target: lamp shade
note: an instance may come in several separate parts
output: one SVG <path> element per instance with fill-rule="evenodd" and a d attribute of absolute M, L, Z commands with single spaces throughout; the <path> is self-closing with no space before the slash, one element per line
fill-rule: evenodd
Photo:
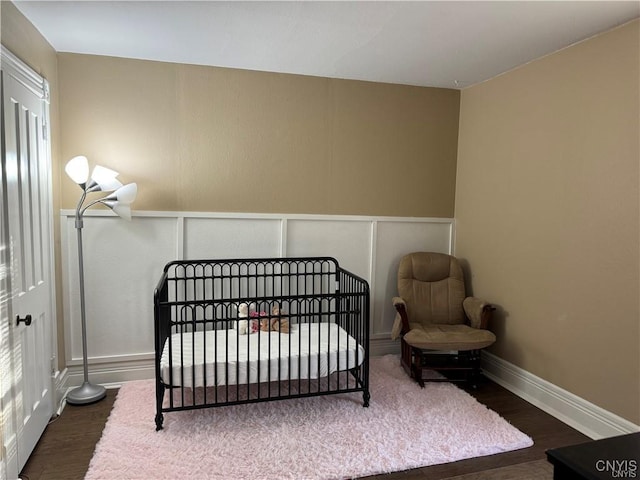
<path fill-rule="evenodd" d="M 103 201 L 102 203 L 111 209 L 115 213 L 120 217 L 126 220 L 131 220 L 131 208 L 129 204 L 124 204 L 118 201 Z"/>
<path fill-rule="evenodd" d="M 89 173 L 88 159 L 84 156 L 77 156 L 70 159 L 67 163 L 65 167 L 65 171 L 70 178 L 77 184 L 82 185 L 86 183 L 88 179 Z"/>
<path fill-rule="evenodd" d="M 137 193 L 137 183 L 130 183 L 119 188 L 114 192 L 104 199 L 107 200 L 115 200 L 121 204 L 131 204 L 135 200 Z"/>
<path fill-rule="evenodd" d="M 100 188 L 93 186 L 92 190 L 111 191 L 115 190 L 122 187 L 122 183 L 116 179 L 118 172 L 98 165 L 94 167 L 91 177 L 92 181 Z"/>

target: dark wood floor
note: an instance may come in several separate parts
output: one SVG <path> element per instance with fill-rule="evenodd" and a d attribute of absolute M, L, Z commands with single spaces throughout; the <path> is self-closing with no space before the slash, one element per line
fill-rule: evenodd
<path fill-rule="evenodd" d="M 417 480 L 444 479 L 460 475 L 485 472 L 482 478 L 497 478 L 491 472 L 498 468 L 513 465 L 526 470 L 528 464 L 535 461 L 544 461 L 546 449 L 585 442 L 590 439 L 516 396 L 491 381 L 485 380 L 478 389 L 468 391 L 479 401 L 498 413 L 516 427 L 533 438 L 533 447 L 512 452 L 390 474 L 368 477 L 369 480 Z M 84 478 L 96 444 L 99 440 L 118 390 L 108 390 L 107 398 L 95 404 L 83 406 L 66 406 L 61 416 L 49 425 L 19 477 L 26 480 L 80 480 Z"/>

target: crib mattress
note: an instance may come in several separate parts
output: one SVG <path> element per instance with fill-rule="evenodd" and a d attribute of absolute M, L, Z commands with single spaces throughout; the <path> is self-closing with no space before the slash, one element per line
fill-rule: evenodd
<path fill-rule="evenodd" d="M 307 323 L 293 325 L 289 334 L 281 334 L 277 332 L 261 332 L 248 335 L 238 335 L 236 330 L 219 330 L 193 333 L 173 334 L 165 343 L 161 359 L 161 375 L 163 382 L 169 385 L 193 387 L 230 385 L 299 379 L 315 379 L 328 376 L 332 373 L 357 367 L 364 361 L 365 350 L 353 337 L 335 323 Z"/>

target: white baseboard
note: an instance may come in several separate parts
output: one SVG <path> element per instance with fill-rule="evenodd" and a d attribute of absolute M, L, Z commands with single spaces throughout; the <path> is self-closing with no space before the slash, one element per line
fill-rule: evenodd
<path fill-rule="evenodd" d="M 603 438 L 640 431 L 639 426 L 545 380 L 490 353 L 483 351 L 482 356 L 483 373 L 490 379 L 523 399 L 593 439 Z M 130 381 L 155 378 L 154 359 L 146 359 L 119 361 L 113 361 L 90 366 L 90 382 L 111 387 Z M 55 380 L 56 403 L 60 412 L 63 407 L 67 389 L 83 384 L 83 371 L 81 365 L 73 365 L 56 375 Z M 399 353 L 399 342 L 384 338 L 371 339 L 370 354 L 374 356 Z"/>
<path fill-rule="evenodd" d="M 381 356 L 389 354 L 400 354 L 400 341 L 391 339 L 390 334 L 385 338 L 378 338 L 370 340 L 370 356 Z"/>
<path fill-rule="evenodd" d="M 155 368 L 153 355 L 134 359 L 121 360 L 116 357 L 109 359 L 102 359 L 100 363 L 91 364 L 89 368 L 89 379 L 91 383 L 103 385 L 107 388 L 115 388 L 128 381 L 155 379 Z M 63 398 L 69 388 L 73 388 L 81 385 L 84 379 L 83 368 L 81 364 L 74 364 L 67 367 L 64 372 L 65 380 L 63 386 L 56 390 L 62 392 L 59 398 Z M 400 354 L 399 342 L 387 338 L 371 339 L 370 346 L 370 356 L 380 356 L 388 354 Z"/>
<path fill-rule="evenodd" d="M 142 360 L 134 360 L 105 362 L 95 365 L 90 365 L 89 370 L 89 380 L 91 383 L 103 385 L 108 388 L 113 386 L 117 386 L 121 384 L 129 381 L 151 379 L 155 379 L 155 368 L 153 359 L 146 359 Z M 68 367 L 69 373 L 69 386 L 72 387 L 80 386 L 84 379 L 83 369 L 82 365 L 74 365 Z"/>
<path fill-rule="evenodd" d="M 545 380 L 490 353 L 483 351 L 482 356 L 483 373 L 488 378 L 530 403 L 593 439 L 605 438 L 640 431 L 639 426 Z"/>
<path fill-rule="evenodd" d="M 54 397 L 54 414 L 59 416 L 64 408 L 66 393 L 69 387 L 69 371 L 67 367 L 62 371 L 56 371 L 53 379 Z"/>

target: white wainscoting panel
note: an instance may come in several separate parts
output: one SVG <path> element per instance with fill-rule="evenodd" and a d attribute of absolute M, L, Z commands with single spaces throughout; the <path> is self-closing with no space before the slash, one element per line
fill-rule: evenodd
<path fill-rule="evenodd" d="M 370 282 L 371 278 L 371 221 L 319 219 L 314 220 L 292 219 L 287 222 L 286 252 L 288 257 L 317 256 L 327 256 L 336 258 L 341 266 L 346 269 Z"/>
<path fill-rule="evenodd" d="M 372 339 L 388 338 L 395 318 L 395 310 L 392 304 L 392 298 L 397 295 L 397 271 L 401 257 L 409 252 L 428 251 L 452 254 L 453 232 L 453 223 L 446 219 L 434 219 L 428 223 L 417 221 L 390 220 L 377 222 L 375 241 L 376 248 L 375 265 L 373 275 L 375 283 L 371 285 L 371 294 L 373 306 L 372 325 L 371 324 Z"/>
<path fill-rule="evenodd" d="M 86 211 L 84 233 L 85 292 L 86 299 L 88 352 L 91 377 L 98 383 L 115 383 L 153 376 L 153 292 L 166 262 L 179 259 L 333 256 L 345 268 L 369 281 L 371 289 L 371 354 L 399 353 L 399 345 L 388 338 L 395 315 L 391 303 L 395 290 L 397 265 L 401 256 L 412 251 L 452 252 L 454 219 L 310 215 L 134 211 L 131 223 L 121 220 L 108 211 Z M 76 234 L 73 211 L 64 209 L 61 213 L 61 230 L 66 354 L 70 387 L 81 383 L 82 342 L 81 338 Z"/>
<path fill-rule="evenodd" d="M 126 359 L 153 352 L 153 292 L 165 264 L 176 257 L 177 222 L 172 218 L 136 217 L 130 222 L 111 216 L 91 216 L 84 217 L 83 242 L 88 356 L 101 361 L 111 361 L 115 358 Z M 63 220 L 62 230 L 63 254 L 63 274 L 66 357 L 69 366 L 82 361 L 82 354 L 78 262 L 75 224 L 73 216 L 65 216 Z"/>
<path fill-rule="evenodd" d="M 281 256 L 281 220 L 277 219 L 235 218 L 184 218 L 184 259 L 265 258 Z"/>

